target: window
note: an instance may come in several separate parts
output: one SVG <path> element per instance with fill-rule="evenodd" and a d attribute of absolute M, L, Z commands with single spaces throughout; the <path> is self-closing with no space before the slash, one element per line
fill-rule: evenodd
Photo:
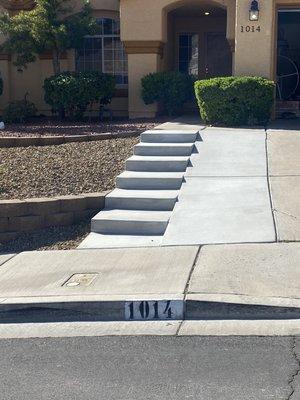
<path fill-rule="evenodd" d="M 116 78 L 117 84 L 128 84 L 127 61 L 127 57 L 122 43 L 120 39 L 120 23 L 116 20 L 105 18 L 97 20 L 100 26 L 99 34 L 85 37 L 84 44 L 82 48 L 77 51 L 76 56 L 76 71 L 82 71 L 97 70 L 106 73 L 113 74 Z"/>
<path fill-rule="evenodd" d="M 199 42 L 199 38 L 198 34 L 188 33 L 184 33 L 179 35 L 179 52 L 178 50 L 179 58 L 179 63 L 178 67 L 179 71 L 187 74 L 192 75 L 198 76 L 198 64 Z"/>

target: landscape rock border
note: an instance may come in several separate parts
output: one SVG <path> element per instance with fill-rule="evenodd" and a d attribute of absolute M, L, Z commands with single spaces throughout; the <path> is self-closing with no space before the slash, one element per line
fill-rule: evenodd
<path fill-rule="evenodd" d="M 106 133 L 100 134 L 82 135 L 48 136 L 23 136 L 18 137 L 14 136 L 6 136 L 0 137 L 0 148 L 23 147 L 38 146 L 42 146 L 59 145 L 74 142 L 82 142 L 97 141 L 118 138 L 131 137 L 139 135 L 139 132 L 132 132 L 128 133 Z"/>
<path fill-rule="evenodd" d="M 21 233 L 47 228 L 51 226 L 69 226 L 91 217 L 104 208 L 106 195 L 110 192 L 97 192 L 95 193 L 86 193 L 79 195 L 56 196 L 49 198 L 33 198 L 21 200 L 16 199 L 12 200 L 0 200 L 0 242 L 4 243 L 17 238 Z"/>

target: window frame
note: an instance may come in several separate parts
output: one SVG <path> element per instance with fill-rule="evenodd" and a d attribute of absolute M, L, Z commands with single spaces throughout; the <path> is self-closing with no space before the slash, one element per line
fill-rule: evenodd
<path fill-rule="evenodd" d="M 181 46 L 180 44 L 180 40 L 181 36 L 186 36 L 190 37 L 195 36 L 197 37 L 197 47 L 198 51 L 197 64 L 197 75 L 189 74 L 189 72 L 184 72 L 192 76 L 197 76 L 198 79 L 200 72 L 199 62 L 200 64 L 200 55 L 199 51 L 200 47 L 200 37 L 199 32 L 195 31 L 179 31 L 181 32 L 177 32 L 177 54 L 176 58 L 177 58 L 176 62 L 178 71 L 181 72 L 180 65 L 182 62 L 180 59 L 180 52 L 181 48 L 186 48 L 190 50 L 193 47 L 189 46 Z"/>
<path fill-rule="evenodd" d="M 122 75 L 122 80 L 126 79 L 127 83 L 116 83 L 116 87 L 121 89 L 129 87 L 128 86 L 128 61 L 126 52 L 120 37 L 120 33 L 114 33 L 108 34 L 104 33 L 104 27 L 103 22 L 105 19 L 119 22 L 119 20 L 114 18 L 98 17 L 96 20 L 101 21 L 102 29 L 102 34 L 88 35 L 85 36 L 85 39 L 101 39 L 101 72 L 105 73 L 109 73 L 113 75 Z M 122 73 L 117 74 L 105 71 L 105 59 L 104 54 L 105 56 L 105 51 L 104 42 L 106 38 L 113 39 L 118 39 L 122 45 L 124 59 L 118 61 L 121 61 L 127 65 L 127 69 L 120 72 Z M 115 65 L 114 51 L 112 51 L 112 60 L 108 60 L 113 62 L 113 70 Z M 77 61 L 78 63 L 77 56 L 77 52 L 75 55 L 75 68 L 78 72 Z M 83 66 L 85 63 L 85 53 L 83 56 Z M 82 48 L 84 49 L 84 44 Z"/>

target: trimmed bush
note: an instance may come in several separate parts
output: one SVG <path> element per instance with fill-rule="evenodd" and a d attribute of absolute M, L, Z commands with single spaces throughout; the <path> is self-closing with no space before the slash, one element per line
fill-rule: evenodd
<path fill-rule="evenodd" d="M 152 104 L 159 101 L 170 116 L 171 116 L 180 110 L 184 103 L 193 97 L 193 83 L 192 78 L 179 72 L 171 71 L 167 71 L 168 72 L 151 73 L 142 78 L 141 85 L 142 83 L 142 98 L 146 105 Z"/>
<path fill-rule="evenodd" d="M 229 126 L 265 124 L 269 121 L 274 100 L 274 92 L 275 86 L 274 82 L 260 77 L 223 77 L 197 81 L 195 83 L 195 92 L 202 119 L 207 123 L 212 124 L 217 124 Z"/>
<path fill-rule="evenodd" d="M 54 112 L 59 112 L 61 116 L 64 115 L 68 115 L 69 117 L 78 119 L 82 118 L 88 106 L 92 106 L 93 103 L 107 104 L 113 96 L 115 89 L 116 82 L 114 76 L 95 71 L 89 72 L 65 72 L 50 77 L 44 80 L 44 86 L 45 94 L 44 99 L 52 108 Z"/>
<path fill-rule="evenodd" d="M 11 102 L 8 105 L 4 110 L 3 114 L 3 118 L 5 122 L 10 123 L 22 123 L 28 121 L 28 120 L 36 115 L 37 111 L 36 107 L 35 107 L 34 103 L 28 101 L 25 95 L 25 99 Z"/>

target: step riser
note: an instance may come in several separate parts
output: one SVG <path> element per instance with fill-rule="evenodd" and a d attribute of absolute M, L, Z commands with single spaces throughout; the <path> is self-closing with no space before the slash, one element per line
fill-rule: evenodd
<path fill-rule="evenodd" d="M 141 142 L 154 143 L 194 143 L 196 139 L 196 134 L 167 134 L 159 133 L 161 134 L 149 133 L 142 133 L 141 136 Z"/>
<path fill-rule="evenodd" d="M 187 166 L 188 162 L 186 161 L 155 161 L 127 160 L 126 163 L 126 170 L 131 171 L 138 171 L 161 172 L 182 172 L 186 171 Z"/>
<path fill-rule="evenodd" d="M 167 227 L 168 222 L 164 221 L 155 222 L 143 221 L 121 221 L 103 220 L 93 221 L 92 219 L 91 228 L 92 232 L 106 234 L 136 235 L 163 235 Z"/>
<path fill-rule="evenodd" d="M 154 199 L 148 198 L 150 199 L 129 198 L 131 199 L 123 198 L 117 198 L 107 197 L 105 203 L 106 208 L 113 209 L 141 210 L 164 211 L 172 211 L 176 203 L 176 199 Z"/>
<path fill-rule="evenodd" d="M 138 189 L 147 190 L 177 190 L 181 188 L 183 178 L 180 179 L 178 178 L 128 178 L 117 177 L 116 184 L 117 188 L 123 189 L 140 190 Z"/>
<path fill-rule="evenodd" d="M 192 152 L 192 148 L 182 147 L 165 147 L 155 146 L 151 147 L 141 146 L 135 146 L 134 149 L 134 153 L 135 155 L 146 156 L 190 156 Z"/>

